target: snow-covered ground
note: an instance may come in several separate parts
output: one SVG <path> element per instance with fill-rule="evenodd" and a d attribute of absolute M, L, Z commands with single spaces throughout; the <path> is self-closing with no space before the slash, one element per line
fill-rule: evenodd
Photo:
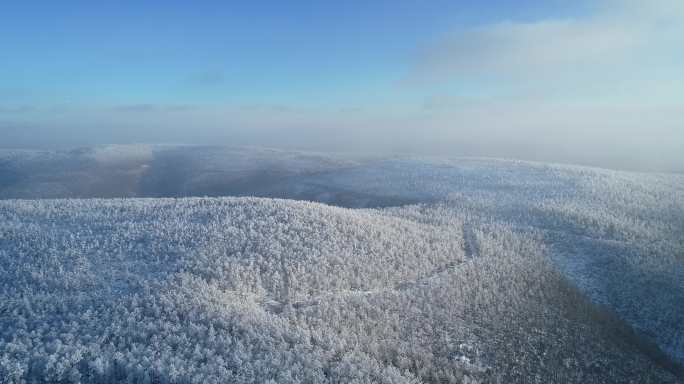
<path fill-rule="evenodd" d="M 401 201 L 420 201 L 462 214 L 466 214 L 477 222 L 496 222 L 521 232 L 537 233 L 543 237 L 550 256 L 559 268 L 594 300 L 615 310 L 632 325 L 655 341 L 668 353 L 684 362 L 684 179 L 683 175 L 632 173 L 570 166 L 484 159 L 431 160 L 427 159 L 395 159 L 304 178 L 294 188 L 301 190 L 323 186 L 331 190 L 352 191 L 361 194 Z"/>
<path fill-rule="evenodd" d="M 532 376 L 541 382 L 676 382 L 684 352 L 684 175 L 624 172 L 572 166 L 489 159 L 369 158 L 243 148 L 156 146 L 114 146 L 66 152 L 0 152 L 0 197 L 92 196 L 139 196 L 250 195 L 270 198 L 0 200 L 0 378 L 95 382 L 111 380 L 190 382 L 349 382 L 355 380 L 373 382 L 528 382 Z M 312 200 L 355 209 L 277 199 L 271 197 Z"/>

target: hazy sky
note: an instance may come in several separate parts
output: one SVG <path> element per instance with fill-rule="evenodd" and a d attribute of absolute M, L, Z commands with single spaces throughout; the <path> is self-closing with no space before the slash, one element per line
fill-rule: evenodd
<path fill-rule="evenodd" d="M 631 169 L 684 170 L 684 0 L 533 1 L 529 0 L 463 1 L 353 1 L 195 1 L 122 1 L 112 2 L 72 1 L 15 1 L 4 4 L 0 13 L 0 147 L 59 147 L 109 143 L 168 142 L 262 145 L 305 149 L 509 157 L 591 164 Z"/>

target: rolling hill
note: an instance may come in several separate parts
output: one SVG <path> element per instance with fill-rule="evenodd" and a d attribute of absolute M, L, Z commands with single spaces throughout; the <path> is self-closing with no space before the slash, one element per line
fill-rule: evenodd
<path fill-rule="evenodd" d="M 490 159 L 372 158 L 264 150 L 166 146 L 112 146 L 61 152 L 3 151 L 0 160 L 0 238 L 0 376 L 8 381 L 39 380 L 54 382 L 372 382 L 531 382 L 679 382 L 684 358 L 684 177 L 680 175 L 634 173 L 573 166 Z M 262 196 L 196 198 L 205 195 Z M 37 197 L 68 197 L 56 200 L 28 199 Z M 117 196 L 125 199 L 76 199 Z"/>

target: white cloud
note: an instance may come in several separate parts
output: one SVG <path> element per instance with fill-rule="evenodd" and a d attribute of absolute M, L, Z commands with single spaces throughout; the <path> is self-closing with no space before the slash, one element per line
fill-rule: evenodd
<path fill-rule="evenodd" d="M 441 43 L 429 51 L 422 69 L 438 76 L 490 71 L 519 74 L 523 73 L 531 75 L 540 71 L 557 70 L 559 66 L 570 66 L 594 64 L 604 64 L 618 58 L 624 59 L 634 47 L 643 43 L 642 37 L 629 29 L 619 25 L 603 25 L 576 20 L 554 20 L 531 23 L 518 23 L 506 22 L 472 30 Z"/>
<path fill-rule="evenodd" d="M 663 72 L 680 73 L 677 63 L 684 63 L 684 55 L 677 48 L 684 33 L 681 21 L 684 16 L 684 2 L 664 0 L 648 1 L 623 0 L 608 2 L 593 15 L 581 18 L 544 20 L 532 22 L 502 22 L 478 27 L 446 37 L 426 50 L 413 77 L 432 82 L 457 81 L 475 77 L 496 79 L 509 82 L 522 89 L 529 88 L 535 80 L 541 84 L 562 84 L 569 88 L 585 85 L 589 96 L 595 91 L 594 83 L 606 82 L 611 88 L 617 82 L 647 84 L 655 77 L 662 77 Z"/>
<path fill-rule="evenodd" d="M 546 160 L 650 170 L 684 170 L 684 71 L 684 51 L 680 50 L 684 33 L 684 0 L 607 0 L 590 15 L 576 18 L 539 20 L 532 22 L 502 22 L 476 27 L 444 37 L 425 51 L 412 77 L 426 94 L 424 110 L 427 117 L 416 125 L 420 131 L 411 137 L 411 146 L 425 150 Z"/>

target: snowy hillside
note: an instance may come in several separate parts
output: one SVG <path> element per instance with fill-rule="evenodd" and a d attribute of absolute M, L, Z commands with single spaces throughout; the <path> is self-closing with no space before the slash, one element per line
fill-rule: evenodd
<path fill-rule="evenodd" d="M 375 210 L 350 210 L 311 203 L 249 198 L 6 201 L 0 203 L 0 373 L 7 382 L 36 379 L 51 382 L 311 382 L 527 382 L 531 376 L 542 382 L 676 382 L 657 352 L 634 336 L 622 323 L 582 297 L 548 262 L 541 238 L 492 223 L 475 222 L 471 216 L 442 205 Z"/>
<path fill-rule="evenodd" d="M 531 382 L 676 382 L 684 373 L 684 175 L 633 173 L 573 166 L 490 159 L 372 158 L 246 148 L 141 145 L 97 147 L 65 152 L 0 151 L 0 198 L 150 196 L 264 196 L 247 198 L 0 200 L 0 378 L 13 383 L 25 378 L 58 382 L 132 381 L 137 382 L 341 382 Z M 273 197 L 326 203 L 297 202 Z"/>
<path fill-rule="evenodd" d="M 677 359 L 684 362 L 684 176 L 671 174 L 644 174 L 559 165 L 484 159 L 394 159 L 299 179 L 296 184 L 286 188 L 311 191 L 324 185 L 327 190 L 353 191 L 359 195 L 375 196 L 377 200 L 426 202 L 468 217 L 472 222 L 494 222 L 506 226 L 519 233 L 535 233 L 541 235 L 553 261 L 566 275 L 595 301 L 607 305 Z"/>

